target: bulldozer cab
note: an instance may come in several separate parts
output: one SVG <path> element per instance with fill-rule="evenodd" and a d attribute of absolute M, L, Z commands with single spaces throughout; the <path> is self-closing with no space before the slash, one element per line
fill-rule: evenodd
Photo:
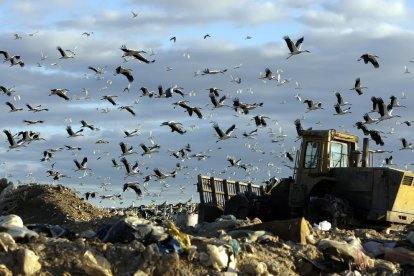
<path fill-rule="evenodd" d="M 296 161 L 293 177 L 294 183 L 289 194 L 289 202 L 292 207 L 303 207 L 305 199 L 314 185 L 324 180 L 330 180 L 329 172 L 333 168 L 341 168 L 354 166 L 358 166 L 361 158 L 361 153 L 357 151 L 358 143 L 358 136 L 345 133 L 331 129 L 329 130 L 305 130 L 302 134 L 302 143 L 300 151 L 297 152 Z"/>

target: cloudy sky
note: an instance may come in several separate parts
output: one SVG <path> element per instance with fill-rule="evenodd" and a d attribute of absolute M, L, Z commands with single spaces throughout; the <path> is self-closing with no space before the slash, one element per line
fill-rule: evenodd
<path fill-rule="evenodd" d="M 282 177 L 290 176 L 292 163 L 285 156 L 285 151 L 295 155 L 299 145 L 293 121 L 300 118 L 304 128 L 323 129 L 333 128 L 362 136 L 362 132 L 354 127 L 355 122 L 362 120 L 362 115 L 372 109 L 370 97 L 382 97 L 387 104 L 391 95 L 395 95 L 406 108 L 395 108 L 392 114 L 402 116 L 369 126 L 383 132 L 385 144 L 381 149 L 392 151 L 395 167 L 412 169 L 413 152 L 402 151 L 400 138 L 405 137 L 409 142 L 414 139 L 411 128 L 401 122 L 414 119 L 411 90 L 413 86 L 414 60 L 413 6 L 406 0 L 364 0 L 331 1 L 315 0 L 293 1 L 220 0 L 202 1 L 189 0 L 115 1 L 7 1 L 2 1 L 1 50 L 20 57 L 26 66 L 10 66 L 9 60 L 1 64 L 0 85 L 15 90 L 10 95 L 0 94 L 4 106 L 0 110 L 2 126 L 14 135 L 21 131 L 37 131 L 44 140 L 34 141 L 18 149 L 11 149 L 4 133 L 0 152 L 0 173 L 15 183 L 53 183 L 46 172 L 54 164 L 53 169 L 68 176 L 56 182 L 72 187 L 81 193 L 97 191 L 99 196 L 122 193 L 122 200 L 91 200 L 99 206 L 129 206 L 134 200 L 136 205 L 143 203 L 186 200 L 192 196 L 198 200 L 195 183 L 199 174 L 260 183 L 271 176 Z M 157 168 L 167 173 L 175 170 L 178 162 L 182 167 L 173 178 L 158 182 L 154 177 L 149 182 L 142 198 L 137 199 L 133 191 L 121 192 L 124 182 L 139 182 L 143 190 L 143 179 Z M 227 96 L 225 104 L 232 107 L 234 98 L 249 104 L 263 104 L 244 115 L 229 107 L 213 108 L 209 96 L 210 87 L 221 88 L 220 97 Z M 125 167 L 113 168 L 111 159 L 121 160 L 120 141 L 129 144 L 136 153 L 126 156 L 129 163 L 137 161 L 142 174 L 125 178 Z M 165 90 L 176 85 L 185 93 L 184 98 L 176 92 L 171 98 L 143 97 L 140 88 L 145 87 L 157 94 L 159 84 Z M 304 36 L 303 50 L 310 51 L 287 59 L 289 51 L 283 38 L 286 34 L 294 41 Z M 334 116 L 337 90 L 350 104 L 352 114 Z M 147 64 L 130 57 L 122 58 L 121 44 L 130 49 L 144 50 L 143 57 L 156 62 Z M 217 142 L 213 122 L 225 130 L 235 123 L 234 138 Z M 203 119 L 190 115 L 183 109 L 172 104 L 185 99 L 190 107 L 200 107 Z M 80 137 L 68 137 L 65 127 L 70 126 L 76 131 L 81 129 L 81 119 L 93 125 L 96 130 L 84 129 Z M 129 81 L 122 75 L 114 75 L 118 66 L 130 69 L 134 78 L 129 91 L 123 91 Z M 377 55 L 380 66 L 377 70 L 371 65 L 356 60 L 364 53 Z M 185 134 L 171 132 L 168 126 L 159 126 L 166 121 L 181 122 Z M 160 145 L 158 153 L 142 156 L 141 142 L 150 147 L 153 143 Z M 76 170 L 74 159 L 81 160 L 87 156 L 88 176 Z M 188 143 L 192 148 L 185 158 L 177 159 L 171 153 L 184 148 Z M 323 109 L 307 112 L 306 99 L 322 103 Z M 56 88 L 66 88 L 69 101 L 49 93 Z M 62 148 L 48 161 L 41 161 L 44 150 Z M 248 168 L 229 167 L 228 155 L 240 160 Z M 358 76 L 366 88 L 360 96 L 352 88 Z M 267 126 L 257 127 L 253 119 L 257 115 L 267 116 Z M 279 81 L 259 79 L 267 67 Z M 374 166 L 381 166 L 390 153 L 376 155 Z M 33 113 L 25 105 L 46 107 L 48 111 Z M 101 98 L 106 95 L 115 95 L 116 107 Z M 74 58 L 62 59 L 57 46 L 61 47 Z M 255 139 L 244 138 L 242 134 L 258 129 Z M 217 74 L 199 74 L 206 69 L 227 71 Z M 125 137 L 124 131 L 138 130 L 139 136 Z M 7 105 L 8 101 L 23 110 L 13 113 Z M 135 111 L 136 117 L 119 107 L 129 105 Z M 80 151 L 66 150 L 65 145 L 81 147 Z M 209 157 L 199 161 L 194 154 L 204 153 Z M 40 120 L 44 122 L 29 125 L 22 120 Z M 95 74 L 89 67 L 102 68 L 102 74 Z M 378 148 L 372 140 L 370 148 Z M 99 139 L 109 143 L 98 144 Z"/>

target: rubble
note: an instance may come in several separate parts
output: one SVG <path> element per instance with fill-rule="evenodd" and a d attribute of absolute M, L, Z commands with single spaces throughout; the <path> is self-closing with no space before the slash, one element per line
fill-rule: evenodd
<path fill-rule="evenodd" d="M 223 216 L 215 221 L 192 225 L 183 222 L 179 228 L 174 222 L 174 214 L 165 219 L 156 210 L 164 207 L 160 205 L 153 210 L 148 206 L 139 210 L 123 210 L 122 215 L 90 206 L 69 189 L 56 186 L 32 185 L 19 186 L 0 203 L 0 210 L 17 211 L 13 213 L 3 212 L 0 221 L 0 275 L 28 275 L 220 275 L 313 275 L 328 274 L 339 275 L 392 274 L 414 273 L 414 248 L 409 239 L 414 227 L 406 225 L 382 230 L 366 229 L 348 229 L 328 228 L 326 222 L 319 224 L 315 230 L 305 221 L 301 220 L 295 227 L 306 225 L 306 231 L 297 231 L 306 236 L 304 241 L 296 235 L 297 241 L 293 241 L 288 235 L 277 235 L 275 229 L 283 229 L 283 222 L 264 223 L 257 219 L 249 220 L 239 220 L 232 216 Z M 55 203 L 48 201 L 50 213 L 45 211 L 38 199 L 47 200 L 44 194 L 57 199 Z M 27 210 L 22 209 L 23 203 L 30 205 L 32 216 L 27 218 Z M 24 235 L 15 235 L 15 228 L 26 231 Z M 85 206 L 85 211 L 64 205 Z M 38 196 L 33 198 L 21 196 L 34 193 Z M 30 204 L 32 200 L 39 204 L 37 208 Z M 169 210 L 175 210 L 174 206 L 163 206 Z M 56 216 L 48 222 L 46 218 L 52 215 Z M 142 210 L 146 210 L 146 218 L 142 217 Z M 63 201 L 60 196 L 67 198 L 67 204 Z M 11 205 L 20 207 L 8 209 Z"/>

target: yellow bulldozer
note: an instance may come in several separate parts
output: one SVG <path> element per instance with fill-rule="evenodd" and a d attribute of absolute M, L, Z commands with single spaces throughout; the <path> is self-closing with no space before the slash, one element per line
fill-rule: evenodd
<path fill-rule="evenodd" d="M 258 217 L 264 221 L 280 220 L 304 216 L 313 223 L 327 219 L 332 221 L 334 225 L 343 225 L 358 221 L 382 221 L 409 224 L 414 223 L 414 172 L 387 167 L 372 167 L 373 155 L 378 151 L 369 151 L 369 138 L 364 138 L 362 151 L 358 150 L 358 136 L 330 129 L 331 130 L 304 130 L 301 135 L 302 141 L 300 150 L 298 150 L 292 176 L 279 180 L 275 178 L 265 186 L 198 175 L 198 191 L 200 195 L 199 221 L 210 221 L 222 214 L 231 214 L 239 218 Z"/>

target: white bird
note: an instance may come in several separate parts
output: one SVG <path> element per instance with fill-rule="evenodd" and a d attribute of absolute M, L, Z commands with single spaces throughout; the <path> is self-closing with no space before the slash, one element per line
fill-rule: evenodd
<path fill-rule="evenodd" d="M 378 111 L 380 115 L 380 118 L 378 118 L 378 123 L 382 121 L 396 117 L 401 117 L 398 115 L 392 115 L 392 110 L 393 112 L 392 106 L 386 106 L 382 98 L 377 98 Z"/>
<path fill-rule="evenodd" d="M 10 131 L 6 130 L 3 130 L 3 131 L 7 137 L 8 141 L 10 145 L 9 144 L 9 149 L 12 149 L 17 148 L 24 145 L 25 140 L 24 139 L 18 140 L 20 141 L 15 141 L 14 137 L 13 136 Z"/>
<path fill-rule="evenodd" d="M 59 46 L 57 46 L 57 50 L 58 50 L 61 56 L 59 59 L 65 59 L 74 58 L 75 53 L 74 55 L 73 51 L 69 50 L 64 50 Z M 69 56 L 67 53 L 67 52 L 71 53 Z"/>
<path fill-rule="evenodd" d="M 365 113 L 363 116 L 364 120 L 363 124 L 370 124 L 376 122 L 374 123 L 378 122 L 378 119 L 376 118 L 371 118 L 368 113 Z"/>
<path fill-rule="evenodd" d="M 339 104 L 335 104 L 334 106 L 336 113 L 333 115 L 343 115 L 348 114 L 353 112 L 350 111 L 350 107 L 349 107 L 346 109 L 342 109 L 340 105 Z"/>
<path fill-rule="evenodd" d="M 75 132 L 72 130 L 71 126 L 67 126 L 66 130 L 68 134 L 68 138 L 70 137 L 74 137 L 83 136 L 83 134 L 81 132 L 84 130 L 82 129 L 81 129 Z"/>
<path fill-rule="evenodd" d="M 357 78 L 356 78 L 354 87 L 349 90 L 354 90 L 359 94 L 357 95 L 361 95 L 363 94 L 362 89 L 366 89 L 368 87 L 362 86 L 360 85 L 360 81 L 361 82 L 359 77 Z"/>
<path fill-rule="evenodd" d="M 76 166 L 75 172 L 76 171 L 84 171 L 84 176 L 87 175 L 87 171 L 92 169 L 86 167 L 87 163 L 87 157 L 84 157 L 81 163 L 79 163 L 79 161 L 75 159 L 73 160 Z"/>
<path fill-rule="evenodd" d="M 283 38 L 285 41 L 290 51 L 289 55 L 286 59 L 290 58 L 291 56 L 300 54 L 301 53 L 306 52 L 310 53 L 310 51 L 306 50 L 301 50 L 301 46 L 304 40 L 304 37 L 299 38 L 295 43 L 288 37 L 290 36 L 284 36 Z"/>
<path fill-rule="evenodd" d="M 64 99 L 65 100 L 70 100 L 70 99 L 66 94 L 69 90 L 65 88 L 61 89 L 62 88 L 58 88 L 54 89 L 51 89 L 51 94 L 50 92 L 49 96 L 54 95 L 56 95 Z"/>
<path fill-rule="evenodd" d="M 8 102 L 4 103 L 10 107 L 10 112 L 15 112 L 23 110 L 23 108 L 17 108 L 10 102 Z"/>
<path fill-rule="evenodd" d="M 323 109 L 322 107 L 322 103 L 320 102 L 315 103 L 311 100 L 310 101 L 309 99 L 302 102 L 305 103 L 308 105 L 308 111 L 307 109 L 306 113 L 311 111 L 319 109 Z"/>
<path fill-rule="evenodd" d="M 153 176 L 157 177 L 158 180 L 163 179 L 167 179 L 165 178 L 171 177 L 175 178 L 176 176 L 176 171 L 173 171 L 169 173 L 165 173 L 160 170 L 161 169 L 156 168 L 153 170 L 155 174 Z"/>
<path fill-rule="evenodd" d="M 405 138 L 401 138 L 402 146 L 403 147 L 399 149 L 401 150 L 405 150 L 406 149 L 413 150 L 412 145 L 412 143 L 408 143 L 406 139 Z"/>
<path fill-rule="evenodd" d="M 350 105 L 350 103 L 344 101 L 342 95 L 341 96 L 340 92 L 336 92 L 335 95 L 337 99 L 337 103 L 339 106 Z"/>
<path fill-rule="evenodd" d="M 238 138 L 235 136 L 231 136 L 236 127 L 236 125 L 234 124 L 229 127 L 226 131 L 227 132 L 223 132 L 223 130 L 219 127 L 217 123 L 214 123 L 213 126 L 218 136 L 218 141 L 217 139 L 216 143 L 222 140 L 225 140 L 231 138 Z"/>
<path fill-rule="evenodd" d="M 126 143 L 122 142 L 120 142 L 119 145 L 121 149 L 121 156 L 124 156 L 136 153 L 138 153 L 133 151 L 133 146 L 128 147 L 128 145 Z"/>
<path fill-rule="evenodd" d="M 132 168 L 128 161 L 124 156 L 121 160 L 121 161 L 124 165 L 126 170 L 126 177 L 136 175 L 141 174 L 139 169 L 139 165 L 137 160 L 134 165 L 133 164 Z"/>

